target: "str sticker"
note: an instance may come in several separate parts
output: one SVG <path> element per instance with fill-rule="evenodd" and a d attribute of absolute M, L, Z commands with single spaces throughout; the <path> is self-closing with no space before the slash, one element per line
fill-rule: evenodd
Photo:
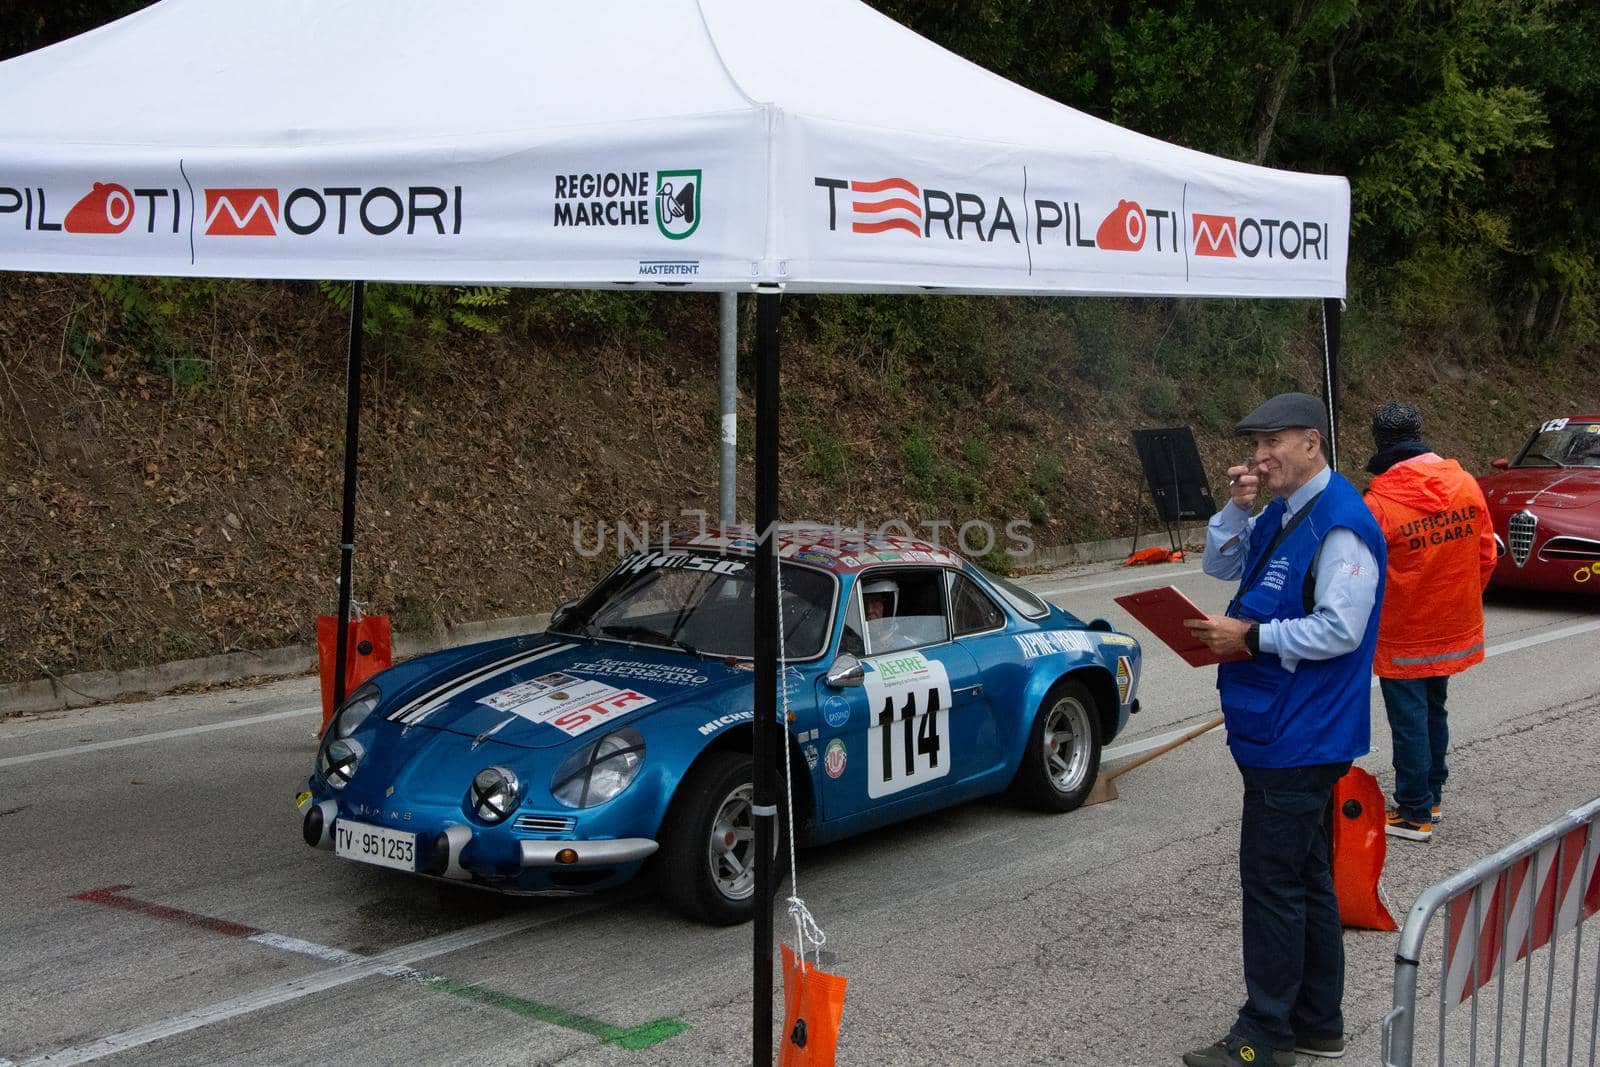
<path fill-rule="evenodd" d="M 607 721 L 653 703 L 654 699 L 631 689 L 619 689 L 603 682 L 556 672 L 510 687 L 481 699 L 481 703 L 535 722 L 548 724 L 572 736 L 577 736 Z"/>
<path fill-rule="evenodd" d="M 881 798 L 948 775 L 950 768 L 948 713 L 953 699 L 945 665 L 914 651 L 863 660 L 869 726 L 867 782 L 868 797 Z"/>

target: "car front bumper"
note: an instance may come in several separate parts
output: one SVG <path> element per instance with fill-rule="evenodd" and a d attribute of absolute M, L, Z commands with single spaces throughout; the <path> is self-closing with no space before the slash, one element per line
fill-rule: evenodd
<path fill-rule="evenodd" d="M 512 836 L 507 827 L 473 827 L 457 821 L 431 828 L 391 827 L 416 834 L 416 874 L 452 881 L 471 883 L 510 892 L 559 893 L 602 889 L 627 881 L 660 846 L 651 838 L 585 839 L 529 839 Z M 340 816 L 338 801 L 332 797 L 313 802 L 308 796 L 301 804 L 303 840 L 312 847 L 333 851 L 334 828 Z"/>

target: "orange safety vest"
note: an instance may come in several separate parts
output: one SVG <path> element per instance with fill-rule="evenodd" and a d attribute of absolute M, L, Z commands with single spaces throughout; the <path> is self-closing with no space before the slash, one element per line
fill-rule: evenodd
<path fill-rule="evenodd" d="M 1497 562 L 1494 534 L 1486 502 L 1478 483 L 1454 461 L 1428 453 L 1397 464 L 1373 479 L 1366 494 L 1367 503 L 1384 534 L 1388 553 L 1388 572 L 1373 670 L 1378 676 L 1399 679 L 1455 674 L 1484 659 L 1484 620 L 1481 595 Z"/>

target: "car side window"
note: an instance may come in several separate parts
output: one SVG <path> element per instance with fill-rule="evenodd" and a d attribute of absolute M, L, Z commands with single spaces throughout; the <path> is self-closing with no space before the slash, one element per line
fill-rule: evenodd
<path fill-rule="evenodd" d="M 946 605 L 946 591 L 942 570 L 893 569 L 868 572 L 858 581 L 866 623 L 867 655 L 875 655 L 944 642 L 950 637 Z"/>
<path fill-rule="evenodd" d="M 840 653 L 846 653 L 859 657 L 865 654 L 864 626 L 862 618 L 860 583 L 856 582 L 846 606 L 844 625 L 839 648 Z"/>
<path fill-rule="evenodd" d="M 965 575 L 952 573 L 952 615 L 956 637 L 999 629 L 1004 626 L 1005 618 L 1003 611 L 977 584 Z"/>

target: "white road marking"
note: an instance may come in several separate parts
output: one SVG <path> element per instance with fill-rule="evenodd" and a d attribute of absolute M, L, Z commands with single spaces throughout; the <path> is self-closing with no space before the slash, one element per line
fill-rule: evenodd
<path fill-rule="evenodd" d="M 1148 583 L 1154 586 L 1162 578 L 1178 578 L 1202 574 L 1202 567 L 1190 567 L 1175 571 L 1171 570 L 1148 571 L 1144 573 L 1101 582 L 1085 584 L 1069 584 L 1043 587 L 1027 586 L 1029 590 L 1037 595 L 1045 596 L 1101 589 L 1133 584 Z"/>
<path fill-rule="evenodd" d="M 224 722 L 200 725 L 173 730 L 163 731 L 115 740 L 85 743 L 65 748 L 19 756 L 0 758 L 0 768 L 104 750 L 193 735 L 320 713 L 320 708 L 312 707 L 229 720 Z"/>
<path fill-rule="evenodd" d="M 463 950 L 543 926 L 561 922 L 612 903 L 608 900 L 565 911 L 561 915 L 502 919 L 406 945 L 371 957 L 356 957 L 317 975 L 299 977 L 160 1021 L 113 1034 L 88 1043 L 27 1060 L 15 1067 L 39 1067 L 86 1063 L 244 1015 L 300 999 L 376 975 L 407 977 L 408 965 L 432 957 Z M 250 940 L 271 937 L 276 940 L 261 942 L 295 951 L 292 938 L 276 939 L 276 935 L 257 935 Z M 326 958 L 316 951 L 326 947 L 300 942 L 313 955 Z"/>
<path fill-rule="evenodd" d="M 308 956 L 337 964 L 348 964 L 366 962 L 370 957 L 272 932 L 262 932 L 247 937 L 249 941 L 278 949 Z"/>
<path fill-rule="evenodd" d="M 1549 641 L 1587 633 L 1600 629 L 1600 621 L 1592 621 L 1562 628 L 1542 634 L 1520 639 L 1486 649 L 1485 656 L 1490 657 L 1500 654 L 1519 650 Z"/>
<path fill-rule="evenodd" d="M 1600 630 L 1600 620 L 1565 627 L 1555 630 L 1489 647 L 1485 651 L 1486 658 Z M 1199 723 L 1190 724 L 1158 735 L 1108 747 L 1102 752 L 1102 760 L 1122 759 L 1135 757 L 1173 740 L 1192 729 Z M 1379 681 L 1375 675 L 1371 681 L 1371 688 L 1378 687 Z"/>

